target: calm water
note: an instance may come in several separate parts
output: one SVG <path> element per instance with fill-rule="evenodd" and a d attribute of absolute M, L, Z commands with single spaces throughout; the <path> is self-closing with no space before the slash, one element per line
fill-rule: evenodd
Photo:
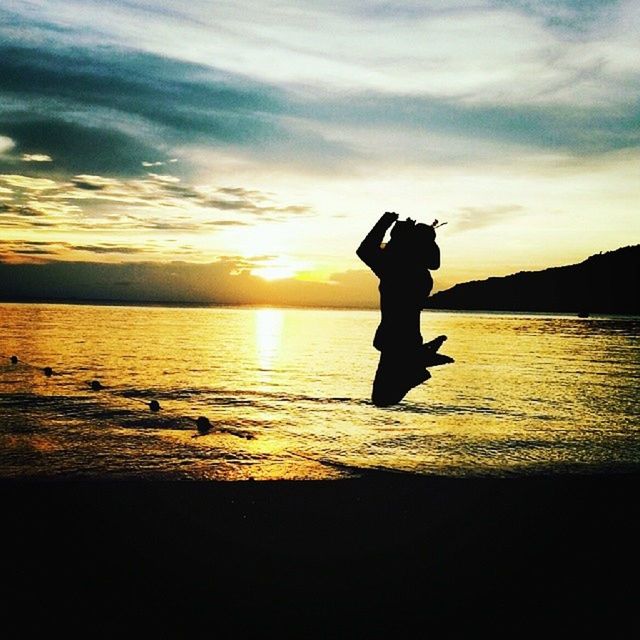
<path fill-rule="evenodd" d="M 183 308 L 0 304 L 0 354 L 19 356 L 26 364 L 12 365 L 5 356 L 0 363 L 0 477 L 37 476 L 242 479 L 247 478 L 336 478 L 373 468 L 448 475 L 580 472 L 638 469 L 640 465 L 640 319 L 475 313 L 423 313 L 424 339 L 443 333 L 450 336 L 442 351 L 454 357 L 457 363 L 433 368 L 431 380 L 410 392 L 401 406 L 382 410 L 369 404 L 370 385 L 378 358 L 370 343 L 379 317 L 376 311 L 221 308 Z M 196 437 L 195 420 L 202 415 L 224 431 Z M 87 383 L 98 378 L 106 388 L 94 393 Z M 153 414 L 146 404 L 156 398 L 163 410 Z M 48 379 L 38 367 L 51 366 L 56 373 Z"/>

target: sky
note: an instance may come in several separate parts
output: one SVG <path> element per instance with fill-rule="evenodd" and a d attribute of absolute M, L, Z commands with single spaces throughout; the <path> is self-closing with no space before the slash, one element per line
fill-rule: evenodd
<path fill-rule="evenodd" d="M 163 299 L 354 306 L 376 304 L 376 281 L 354 254 L 361 239 L 385 210 L 426 222 L 447 222 L 437 231 L 443 266 L 434 274 L 435 292 L 465 281 L 580 262 L 592 254 L 640 242 L 640 4 L 635 0 L 398 0 L 394 2 L 343 0 L 276 1 L 52 0 L 13 2 L 0 11 L 0 269 L 7 290 L 56 292 L 61 296 Z"/>

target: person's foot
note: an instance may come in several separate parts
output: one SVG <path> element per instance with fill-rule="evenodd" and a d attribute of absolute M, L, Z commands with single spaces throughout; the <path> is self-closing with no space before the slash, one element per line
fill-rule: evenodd
<path fill-rule="evenodd" d="M 438 350 L 447 339 L 447 335 L 441 335 L 422 345 L 423 355 L 423 366 L 427 367 L 440 365 L 454 362 L 453 358 L 450 357 L 443 354 L 438 353 Z"/>
<path fill-rule="evenodd" d="M 423 362 L 423 366 L 428 367 L 434 366 L 441 365 L 454 362 L 454 359 L 447 355 L 434 352 L 425 354 Z"/>
<path fill-rule="evenodd" d="M 422 347 L 425 351 L 430 351 L 437 352 L 442 345 L 447 339 L 447 335 L 440 335 L 434 339 L 429 342 L 423 344 Z"/>

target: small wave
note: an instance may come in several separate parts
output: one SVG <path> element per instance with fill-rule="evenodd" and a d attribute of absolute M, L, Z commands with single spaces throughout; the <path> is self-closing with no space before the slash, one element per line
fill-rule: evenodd
<path fill-rule="evenodd" d="M 435 415 L 483 415 L 514 419 L 525 419 L 531 417 L 527 413 L 513 409 L 509 409 L 505 407 L 497 408 L 479 405 L 449 404 L 440 403 L 426 404 L 421 404 L 405 402 L 388 409 L 402 413 L 428 414 Z"/>

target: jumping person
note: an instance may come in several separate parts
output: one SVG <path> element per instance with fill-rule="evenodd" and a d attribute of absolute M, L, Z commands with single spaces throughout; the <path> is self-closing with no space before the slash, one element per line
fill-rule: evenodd
<path fill-rule="evenodd" d="M 420 315 L 433 286 L 433 282 L 430 271 L 440 268 L 440 251 L 436 242 L 435 221 L 433 225 L 418 223 L 411 219 L 399 221 L 397 212 L 385 212 L 360 244 L 356 253 L 379 279 L 381 321 L 376 331 L 373 345 L 381 354 L 373 385 L 372 402 L 377 406 L 388 406 L 400 402 L 409 390 L 432 377 L 426 367 L 454 361 L 449 357 L 437 352 L 447 336 L 439 336 L 431 342 L 423 343 L 420 327 Z M 389 243 L 383 245 L 384 234 L 392 226 Z"/>

